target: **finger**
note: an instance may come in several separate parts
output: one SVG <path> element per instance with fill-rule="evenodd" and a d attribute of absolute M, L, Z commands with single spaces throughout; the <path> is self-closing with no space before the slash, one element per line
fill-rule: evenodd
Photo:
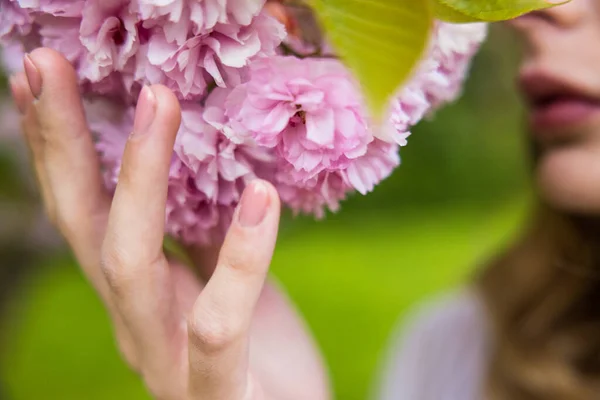
<path fill-rule="evenodd" d="M 174 142 L 181 118 L 179 104 L 173 93 L 163 86 L 144 87 L 139 97 L 133 129 L 124 152 L 121 170 L 110 213 L 107 233 L 102 249 L 103 268 L 116 304 L 142 349 L 140 353 L 148 360 L 159 360 L 163 365 L 155 365 L 142 361 L 145 368 L 156 369 L 145 374 L 163 373 L 171 350 L 169 346 L 181 318 L 175 311 L 176 300 L 172 285 L 168 264 L 162 250 L 164 231 L 165 209 L 168 185 L 168 177 Z"/>
<path fill-rule="evenodd" d="M 30 91 L 26 76 L 23 72 L 19 72 L 10 77 L 9 84 L 11 91 L 12 96 L 18 111 L 23 116 L 25 115 L 34 98 Z"/>
<path fill-rule="evenodd" d="M 57 52 L 47 49 L 38 49 L 24 59 L 25 73 L 17 74 L 13 80 L 18 108 L 24 115 L 22 119 L 23 130 L 32 154 L 46 209 L 71 246 L 83 270 L 100 295 L 113 319 L 117 338 L 122 352 L 134 369 L 137 363 L 133 348 L 131 336 L 110 300 L 108 287 L 100 267 L 100 249 L 106 228 L 109 200 L 101 179 L 98 159 L 84 115 L 75 72 L 66 59 Z"/>
<path fill-rule="evenodd" d="M 189 355 L 190 369 L 189 386 L 192 398 L 205 399 L 241 399 L 248 394 L 247 366 L 248 359 L 247 348 L 248 333 L 254 309 L 259 298 L 267 275 L 277 236 L 280 208 L 279 199 L 276 191 L 269 183 L 258 180 L 250 184 L 244 193 L 222 248 L 216 270 L 195 304 L 189 323 Z"/>
<path fill-rule="evenodd" d="M 137 363 L 131 336 L 110 300 L 108 287 L 100 268 L 100 249 L 105 230 L 108 211 L 108 197 L 103 188 L 96 153 L 85 120 L 75 74 L 71 66 L 60 54 L 48 49 L 39 49 L 23 60 L 26 73 L 20 73 L 11 78 L 11 89 L 22 119 L 22 129 L 29 147 L 47 213 L 70 244 L 83 270 L 100 295 L 113 319 L 119 346 L 126 360 L 136 369 Z"/>
<path fill-rule="evenodd" d="M 31 108 L 35 99 L 32 94 L 25 73 L 21 72 L 11 77 L 10 82 L 11 93 L 21 117 L 21 127 L 33 164 L 35 173 L 41 193 L 44 206 L 48 215 L 52 214 L 54 209 L 54 200 L 51 193 L 43 160 L 43 142 L 40 135 L 36 118 L 34 112 Z"/>
<path fill-rule="evenodd" d="M 108 214 L 109 198 L 103 186 L 98 159 L 91 135 L 88 129 L 75 72 L 69 62 L 57 52 L 49 49 L 39 49 L 24 57 L 24 66 L 31 94 L 35 99 L 26 118 L 26 128 L 28 140 L 31 144 L 37 170 L 49 193 L 45 196 L 52 205 L 51 216 L 73 249 L 84 270 L 97 286 L 102 279 L 99 267 L 99 248 L 103 238 Z"/>

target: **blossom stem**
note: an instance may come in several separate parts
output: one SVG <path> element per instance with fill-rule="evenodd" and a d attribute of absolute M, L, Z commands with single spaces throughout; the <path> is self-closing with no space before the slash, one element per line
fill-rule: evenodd
<path fill-rule="evenodd" d="M 338 59 L 339 57 L 333 54 L 322 54 L 322 50 L 320 47 L 312 53 L 306 54 L 299 53 L 286 43 L 281 43 L 280 46 L 281 49 L 285 55 L 291 55 L 301 59 L 310 58 L 329 58 Z"/>

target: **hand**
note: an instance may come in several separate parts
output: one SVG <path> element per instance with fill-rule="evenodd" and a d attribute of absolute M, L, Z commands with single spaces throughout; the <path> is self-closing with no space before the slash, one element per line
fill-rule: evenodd
<path fill-rule="evenodd" d="M 164 221 L 168 171 L 174 142 L 180 120 L 180 109 L 176 98 L 167 88 L 157 85 L 144 89 L 140 95 L 134 129 L 125 149 L 119 183 L 113 199 L 105 192 L 95 149 L 86 122 L 74 70 L 60 54 L 48 49 L 39 49 L 24 58 L 25 72 L 11 78 L 12 93 L 22 117 L 22 128 L 30 148 L 46 211 L 68 242 L 86 275 L 101 297 L 111 317 L 120 350 L 131 367 L 140 373 L 151 393 L 158 399 L 179 400 L 203 399 L 210 400 L 317 400 L 329 398 L 326 377 L 319 356 L 302 323 L 284 296 L 271 285 L 264 285 L 276 240 L 280 206 L 275 188 L 263 181 L 254 181 L 246 190 L 220 252 L 190 249 L 190 257 L 196 264 L 193 269 L 169 261 L 163 251 Z"/>

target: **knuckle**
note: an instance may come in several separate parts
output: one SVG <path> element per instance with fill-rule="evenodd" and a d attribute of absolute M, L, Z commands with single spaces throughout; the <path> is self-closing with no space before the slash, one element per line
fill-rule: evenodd
<path fill-rule="evenodd" d="M 227 348 L 241 337 L 242 331 L 236 325 L 215 316 L 206 316 L 202 318 L 194 318 L 189 322 L 189 327 L 191 338 L 199 348 L 206 352 L 219 352 Z"/>
<path fill-rule="evenodd" d="M 47 145 L 54 145 L 55 132 L 57 129 L 52 122 L 45 118 L 38 118 L 37 122 L 38 122 L 37 136 Z"/>
<path fill-rule="evenodd" d="M 229 253 L 222 254 L 219 261 L 219 264 L 235 271 L 240 272 L 246 274 L 253 274 L 253 269 L 251 268 L 252 260 L 243 252 L 227 252 Z"/>
<path fill-rule="evenodd" d="M 40 160 L 43 155 L 43 150 L 46 144 L 46 140 L 41 136 L 38 129 L 34 127 L 26 126 L 22 128 L 23 133 L 29 152 L 34 159 L 35 160 Z"/>
<path fill-rule="evenodd" d="M 66 132 L 74 126 L 67 124 L 61 116 L 54 113 L 49 114 L 47 108 L 42 109 L 37 106 L 35 116 L 35 121 L 37 128 L 38 135 L 49 144 L 51 144 L 69 132 Z"/>
<path fill-rule="evenodd" d="M 128 266 L 128 262 L 121 252 L 114 249 L 109 250 L 103 249 L 101 253 L 101 258 L 100 263 L 102 272 L 111 291 L 111 292 L 119 297 L 128 292 L 129 283 L 131 279 Z"/>
<path fill-rule="evenodd" d="M 135 159 L 131 155 L 131 144 L 127 143 L 125 150 L 124 150 L 122 162 L 118 178 L 118 184 L 124 187 L 132 187 L 135 183 L 136 170 Z"/>
<path fill-rule="evenodd" d="M 21 125 L 20 123 L 22 133 L 30 146 L 43 143 L 44 141 L 40 134 L 40 129 L 38 120 L 37 115 L 32 115 L 32 113 L 27 113 L 21 120 Z"/>
<path fill-rule="evenodd" d="M 235 269 L 243 269 L 243 257 L 238 253 L 226 253 L 221 255 L 219 260 L 219 264 L 227 266 L 228 268 Z"/>

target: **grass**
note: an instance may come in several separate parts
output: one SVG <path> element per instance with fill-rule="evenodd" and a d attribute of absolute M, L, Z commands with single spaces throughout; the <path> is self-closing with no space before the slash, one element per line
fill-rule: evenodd
<path fill-rule="evenodd" d="M 408 309 L 424 298 L 453 287 L 468 279 L 474 266 L 481 261 L 502 242 L 508 240 L 523 212 L 523 202 L 518 201 L 505 206 L 484 210 L 448 208 L 406 210 L 399 218 L 390 218 L 383 214 L 342 216 L 317 224 L 304 220 L 283 229 L 273 264 L 274 273 L 287 289 L 310 325 L 327 359 L 337 400 L 364 400 L 376 378 L 377 366 L 391 331 Z M 149 399 L 139 381 L 119 360 L 104 311 L 94 294 L 81 277 L 72 261 L 62 258 L 51 262 L 29 281 L 12 311 L 9 327 L 9 344 L 0 370 L 9 390 L 11 400 Z"/>

